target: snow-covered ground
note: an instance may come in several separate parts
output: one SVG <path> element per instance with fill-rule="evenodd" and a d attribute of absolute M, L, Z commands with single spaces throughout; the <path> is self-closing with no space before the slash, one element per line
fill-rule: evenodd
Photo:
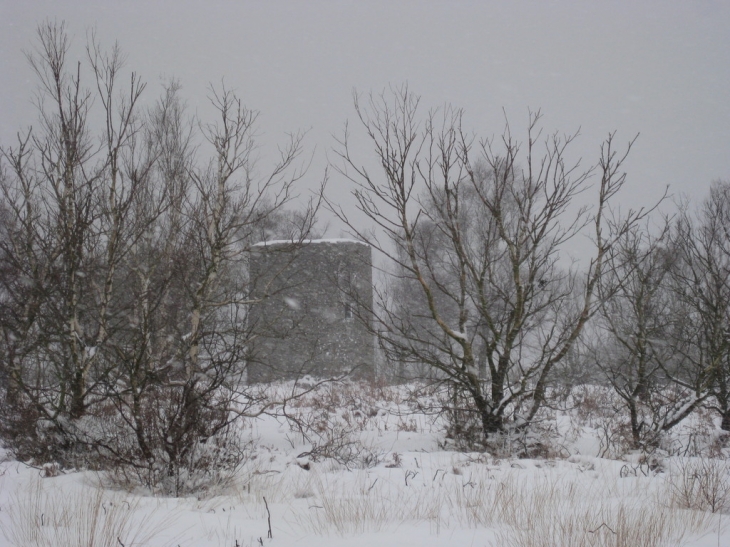
<path fill-rule="evenodd" d="M 450 451 L 443 437 L 443 425 L 438 418 L 413 411 L 404 398 L 405 388 L 372 388 L 359 383 L 325 387 L 289 408 L 290 416 L 307 423 L 308 441 L 292 421 L 270 416 L 240 423 L 240 433 L 249 446 L 244 463 L 230 482 L 214 485 L 202 496 L 173 499 L 99 486 L 109 482 L 93 472 L 67 472 L 57 475 L 4 457 L 0 467 L 0 546 L 191 546 L 210 547 L 277 546 L 327 547 L 389 545 L 406 546 L 655 546 L 688 545 L 707 547 L 730 545 L 730 528 L 726 524 L 730 498 L 727 460 L 686 456 L 679 450 L 657 452 L 659 457 L 647 460 L 634 453 L 617 460 L 597 457 L 610 451 L 604 430 L 606 417 L 578 410 L 554 414 L 541 426 L 550 442 L 540 459 L 520 459 L 491 454 Z M 676 435 L 675 443 L 701 443 L 713 438 L 714 431 L 703 431 L 703 440 L 697 438 L 708 418 L 697 417 Z M 701 491 L 715 492 L 715 514 Z M 695 479 L 699 476 L 712 479 L 701 489 Z M 684 509 L 688 503 L 707 510 Z"/>

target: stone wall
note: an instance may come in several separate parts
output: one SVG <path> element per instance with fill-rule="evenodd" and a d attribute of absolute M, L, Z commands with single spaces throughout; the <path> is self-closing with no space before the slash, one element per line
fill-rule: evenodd
<path fill-rule="evenodd" d="M 295 246 L 288 242 L 269 242 L 256 245 L 250 261 L 250 289 L 253 302 L 249 315 L 249 324 L 254 335 L 250 348 L 248 364 L 248 380 L 250 384 L 282 379 L 294 379 L 306 374 L 318 377 L 334 377 L 349 371 L 356 377 L 373 377 L 375 356 L 374 337 L 370 331 L 372 302 L 372 266 L 371 247 L 353 240 L 313 240 Z"/>

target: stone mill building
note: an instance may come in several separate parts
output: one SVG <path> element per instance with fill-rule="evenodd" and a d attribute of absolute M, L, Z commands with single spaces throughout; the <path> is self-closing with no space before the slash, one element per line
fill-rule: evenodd
<path fill-rule="evenodd" d="M 370 246 L 359 241 L 340 239 L 321 239 L 295 244 L 285 241 L 264 242 L 254 246 L 249 269 L 250 289 L 253 302 L 249 314 L 249 323 L 253 334 L 248 359 L 248 380 L 250 384 L 282 379 L 295 379 L 307 374 L 318 377 L 333 377 L 351 371 L 354 377 L 372 377 L 374 372 L 375 344 L 371 330 L 373 294 L 372 287 L 372 256 Z"/>

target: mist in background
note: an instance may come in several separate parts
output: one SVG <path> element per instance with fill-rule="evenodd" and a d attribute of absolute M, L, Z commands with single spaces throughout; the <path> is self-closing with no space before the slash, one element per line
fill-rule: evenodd
<path fill-rule="evenodd" d="M 306 146 L 313 160 L 304 183 L 314 189 L 322 179 L 329 151 L 349 118 L 354 127 L 353 90 L 364 93 L 405 84 L 422 96 L 423 111 L 448 103 L 465 109 L 465 128 L 484 138 L 502 134 L 506 116 L 515 135 L 523 137 L 530 109 L 542 109 L 545 132 L 582 133 L 570 156 L 588 166 L 598 159 L 600 142 L 614 129 L 621 144 L 641 133 L 626 165 L 629 176 L 622 202 L 627 208 L 652 204 L 668 186 L 672 194 L 703 198 L 712 180 L 730 176 L 730 4 L 722 1 L 698 0 L 582 2 L 560 1 L 307 1 L 206 1 L 30 1 L 0 0 L 0 146 L 13 145 L 16 132 L 37 121 L 31 98 L 37 83 L 22 51 L 34 48 L 36 25 L 45 20 L 65 20 L 74 39 L 72 55 L 82 57 L 87 33 L 94 28 L 103 46 L 111 46 L 116 40 L 128 55 L 127 66 L 148 82 L 145 103 L 152 104 L 169 78 L 178 78 L 191 111 L 203 119 L 213 114 L 207 104 L 208 86 L 223 81 L 250 107 L 259 110 L 262 163 L 288 132 L 307 131 Z M 351 208 L 348 185 L 336 174 L 332 174 L 327 195 Z M 337 237 L 343 229 L 333 221 L 326 235 Z M 368 161 L 367 148 L 362 149 L 363 161 Z"/>

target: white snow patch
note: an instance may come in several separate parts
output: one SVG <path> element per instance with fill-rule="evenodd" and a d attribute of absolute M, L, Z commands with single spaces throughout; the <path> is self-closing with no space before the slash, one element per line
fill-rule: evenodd
<path fill-rule="evenodd" d="M 341 238 L 329 238 L 327 239 L 315 239 L 298 241 L 286 240 L 276 240 L 259 242 L 254 244 L 253 247 L 264 247 L 284 245 L 294 245 L 325 244 L 353 243 L 368 246 L 370 245 L 360 240 Z"/>

